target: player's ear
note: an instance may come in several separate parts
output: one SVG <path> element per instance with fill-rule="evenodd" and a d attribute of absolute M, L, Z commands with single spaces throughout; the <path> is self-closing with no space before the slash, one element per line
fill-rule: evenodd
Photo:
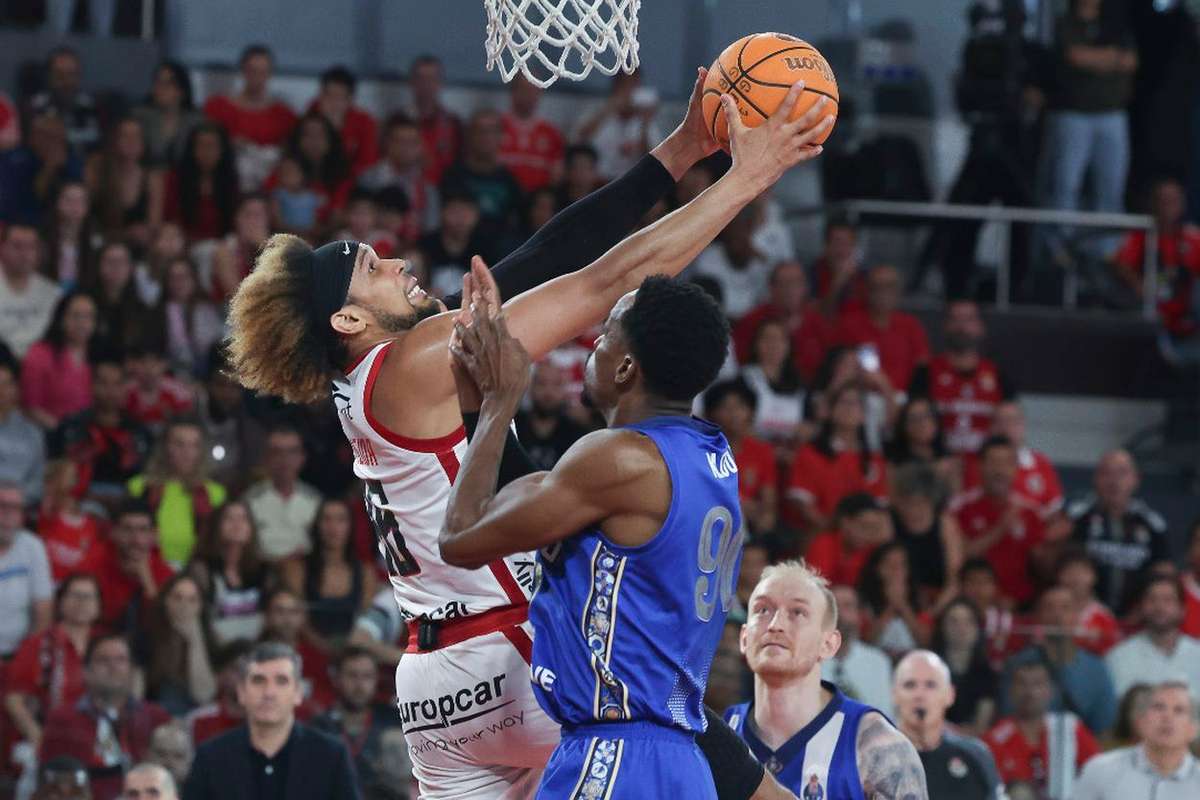
<path fill-rule="evenodd" d="M 637 375 L 638 370 L 638 366 L 636 362 L 630 354 L 626 354 L 618 365 L 615 372 L 614 379 L 616 384 L 621 387 L 627 388 L 632 385 Z"/>
<path fill-rule="evenodd" d="M 366 312 L 357 306 L 348 303 L 330 317 L 330 324 L 337 333 L 344 336 L 352 336 L 362 332 L 367 326 Z"/>
<path fill-rule="evenodd" d="M 746 653 L 747 647 L 747 640 L 748 636 L 747 631 L 747 626 L 744 622 L 740 627 L 739 638 L 739 650 L 743 657 Z"/>
<path fill-rule="evenodd" d="M 827 660 L 834 657 L 840 648 L 842 641 L 842 637 L 840 631 L 834 628 L 823 635 L 820 657 L 822 661 Z"/>

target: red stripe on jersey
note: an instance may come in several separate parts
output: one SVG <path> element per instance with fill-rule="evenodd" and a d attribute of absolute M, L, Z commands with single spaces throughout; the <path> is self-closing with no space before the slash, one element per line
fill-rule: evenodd
<path fill-rule="evenodd" d="M 532 656 L 532 640 L 522 627 L 512 627 L 500 631 L 514 646 L 527 664 L 531 664 Z"/>
<path fill-rule="evenodd" d="M 367 423 L 377 434 L 390 443 L 398 447 L 414 452 L 438 454 L 439 461 L 445 451 L 452 451 L 453 447 L 465 438 L 465 428 L 461 426 L 451 433 L 441 437 L 426 439 L 405 437 L 392 431 L 378 421 L 372 412 L 372 398 L 375 382 L 389 350 L 396 341 L 392 340 L 385 344 L 372 363 L 363 392 L 363 408 Z M 455 476 L 450 475 L 451 483 Z"/>
<path fill-rule="evenodd" d="M 510 603 L 514 605 L 524 604 L 528 602 L 506 562 L 502 559 L 497 559 L 487 565 L 489 569 L 503 590 Z M 445 452 L 436 453 L 438 460 L 451 483 L 456 479 L 460 465 L 456 454 L 452 449 Z"/>

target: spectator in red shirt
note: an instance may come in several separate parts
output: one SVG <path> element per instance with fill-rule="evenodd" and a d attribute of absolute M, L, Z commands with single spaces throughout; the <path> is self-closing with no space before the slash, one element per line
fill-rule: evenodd
<path fill-rule="evenodd" d="M 122 636 L 111 634 L 95 638 L 88 646 L 84 660 L 85 693 L 77 703 L 52 710 L 47 720 L 39 754 L 41 762 L 62 755 L 78 759 L 88 768 L 93 800 L 115 800 L 120 796 L 124 769 L 145 758 L 154 729 L 170 720 L 169 714 L 158 705 L 135 699 L 133 663 L 129 644 Z"/>
<path fill-rule="evenodd" d="M 1007 658 L 1017 650 L 1022 643 L 1013 631 L 1017 619 L 1011 610 L 1011 601 L 1001 596 L 994 568 L 984 557 L 965 560 L 959 575 L 959 582 L 963 595 L 980 611 L 984 619 L 984 633 L 988 648 L 988 657 L 993 669 L 999 669 Z"/>
<path fill-rule="evenodd" d="M 416 119 L 419 125 L 425 151 L 425 165 L 426 177 L 431 183 L 439 184 L 444 170 L 458 159 L 462 138 L 462 124 L 458 117 L 445 109 L 440 102 L 444 75 L 442 62 L 435 55 L 423 54 L 413 60 L 409 73 L 409 83 Z"/>
<path fill-rule="evenodd" d="M 280 586 L 269 593 L 264 602 L 264 630 L 260 640 L 287 644 L 300 654 L 302 661 L 302 686 L 304 701 L 300 716 L 306 717 L 331 707 L 335 697 L 329 670 L 329 654 L 307 641 L 302 635 L 307 623 L 307 614 L 303 599 L 292 590 Z"/>
<path fill-rule="evenodd" d="M 887 455 L 890 470 L 914 464 L 930 466 L 943 482 L 950 496 L 957 495 L 963 483 L 962 464 L 959 458 L 948 453 L 940 419 L 932 401 L 925 397 L 913 397 L 902 406 L 897 415 L 887 447 Z"/>
<path fill-rule="evenodd" d="M 740 379 L 716 383 L 704 395 L 704 412 L 706 417 L 721 428 L 728 441 L 738 467 L 739 493 L 743 518 L 748 522 L 752 535 L 762 535 L 775 529 L 778 518 L 778 477 L 774 450 L 770 444 L 751 435 L 757 399 L 753 391 Z"/>
<path fill-rule="evenodd" d="M 1017 469 L 1016 448 L 1004 437 L 992 437 L 986 441 L 980 451 L 981 486 L 962 495 L 955 501 L 953 508 L 965 539 L 964 551 L 967 558 L 985 556 L 994 567 L 1001 592 L 1019 605 L 1033 600 L 1034 588 L 1032 574 L 1034 552 L 1044 540 L 1044 527 L 1036 509 L 1012 489 Z"/>
<path fill-rule="evenodd" d="M 296 123 L 296 115 L 288 105 L 270 95 L 269 88 L 274 62 L 272 52 L 265 45 L 255 44 L 244 49 L 239 62 L 242 80 L 241 91 L 233 95 L 215 95 L 209 98 L 204 107 L 204 114 L 225 128 L 232 140 L 237 159 L 237 171 L 241 179 L 240 188 L 245 191 L 255 191 L 270 173 L 280 153 L 280 148 Z"/>
<path fill-rule="evenodd" d="M 109 629 L 131 632 L 137 628 L 158 593 L 160 587 L 173 573 L 170 567 L 163 561 L 156 548 L 158 537 L 153 513 L 148 505 L 140 499 L 128 499 L 118 508 L 109 536 L 93 551 L 80 570 L 96 576 L 100 583 L 102 604 L 101 623 Z"/>
<path fill-rule="evenodd" d="M 164 338 L 154 339 L 148 338 L 127 351 L 126 370 L 129 377 L 129 384 L 126 391 L 123 409 L 133 420 L 157 432 L 173 417 L 184 414 L 192 408 L 193 398 L 189 387 L 168 374 L 169 362 L 165 353 L 166 343 Z"/>
<path fill-rule="evenodd" d="M 88 362 L 89 348 L 98 323 L 96 302 L 87 294 L 76 292 L 61 298 L 52 317 L 45 338 L 30 347 L 22 364 L 21 375 L 22 405 L 29 417 L 47 430 L 55 428 L 64 417 L 84 411 L 91 405 L 91 369 Z"/>
<path fill-rule="evenodd" d="M 929 362 L 930 352 L 926 334 L 919 320 L 910 314 L 897 310 L 902 292 L 900 272 L 892 265 L 879 265 L 870 269 L 866 278 L 866 307 L 860 310 L 845 310 L 840 316 L 837 331 L 837 339 L 841 344 L 874 349 L 880 365 L 893 387 L 907 387 L 916 368 Z"/>
<path fill-rule="evenodd" d="M 127 387 L 124 366 L 110 354 L 102 354 L 92 365 L 92 383 L 93 405 L 91 409 L 65 420 L 51 438 L 51 450 L 71 460 L 77 467 L 77 492 L 80 496 L 109 497 L 124 493 L 124 483 L 140 471 L 150 450 L 151 439 L 147 430 L 123 411 Z"/>
<path fill-rule="evenodd" d="M 1095 566 L 1085 552 L 1074 550 L 1068 552 L 1059 560 L 1055 582 L 1070 592 L 1076 615 L 1076 632 L 1074 637 L 1077 645 L 1101 657 L 1121 639 L 1121 627 L 1113 612 L 1096 599 L 1095 590 L 1098 575 Z"/>
<path fill-rule="evenodd" d="M 21 128 L 19 114 L 16 106 L 6 93 L 0 92 L 0 151 L 8 150 L 17 147 L 20 143 Z"/>
<path fill-rule="evenodd" d="M 1013 391 L 994 363 L 981 355 L 980 349 L 986 335 L 983 319 L 975 302 L 968 300 L 954 300 L 947 304 L 944 321 L 945 352 L 934 357 L 926 369 L 917 369 L 909 388 L 909 396 L 929 396 L 937 405 L 949 450 L 956 454 L 976 452 L 990 431 L 996 408 L 1002 400 L 1013 397 Z"/>
<path fill-rule="evenodd" d="M 833 218 L 826 223 L 824 234 L 824 250 L 813 266 L 817 290 L 816 295 L 823 313 L 831 319 L 836 318 L 840 312 L 863 309 L 866 305 L 866 281 L 855 227 L 846 218 Z"/>
<path fill-rule="evenodd" d="M 1057 797 L 1051 790 L 1069 783 L 1087 761 L 1101 752 L 1100 745 L 1084 723 L 1074 713 L 1050 711 L 1053 690 L 1051 673 L 1045 663 L 1037 661 L 1015 665 L 1010 677 L 1010 696 L 1013 716 L 1002 719 L 985 734 L 984 739 L 993 753 L 1002 781 L 1011 786 L 1018 783 L 1028 786 L 1037 797 Z"/>
<path fill-rule="evenodd" d="M 851 586 L 858 584 L 863 568 L 876 548 L 893 540 L 894 536 L 891 518 L 881 502 L 869 493 L 853 493 L 841 499 L 834 510 L 832 529 L 815 537 L 809 545 L 805 558 L 809 565 L 818 570 L 831 584 Z"/>
<path fill-rule="evenodd" d="M 100 614 L 99 583 L 94 575 L 75 573 L 61 583 L 56 596 L 56 622 L 51 628 L 26 638 L 9 663 L 6 671 L 4 706 L 17 733 L 36 750 L 40 746 L 43 734 L 43 724 L 52 709 L 74 706 L 83 694 L 83 659 L 92 629 Z"/>
<path fill-rule="evenodd" d="M 1169 336 L 1175 340 L 1192 340 L 1200 324 L 1200 311 L 1197 307 L 1197 279 L 1200 275 L 1200 228 L 1185 222 L 1186 200 L 1183 186 L 1175 179 L 1163 179 L 1151 188 L 1151 213 L 1155 219 L 1158 245 L 1158 262 L 1157 285 L 1151 288 L 1156 294 L 1160 319 Z M 1144 294 L 1143 275 L 1147 232 L 1139 230 L 1128 235 L 1114 257 L 1114 266 L 1118 275 L 1139 298 Z"/>
<path fill-rule="evenodd" d="M 778 263 L 771 272 L 767 301 L 751 310 L 737 322 L 731 333 L 739 362 L 746 364 L 750 356 L 751 345 L 761 324 L 768 319 L 779 319 L 783 322 L 792 341 L 793 358 L 800 377 L 806 382 L 812 381 L 832 340 L 833 326 L 818 310 L 810 298 L 807 274 L 802 264 L 796 261 L 786 261 Z"/>
<path fill-rule="evenodd" d="M 319 93 L 308 109 L 309 113 L 318 112 L 327 118 L 338 132 L 352 172 L 356 176 L 379 158 L 377 122 L 367 111 L 353 104 L 357 81 L 356 77 L 346 67 L 338 65 L 327 70 L 321 75 Z"/>
<path fill-rule="evenodd" d="M 79 484 L 77 466 L 67 458 L 48 463 L 46 470 L 45 487 L 38 517 L 37 532 L 45 547 L 50 565 L 52 578 L 56 583 L 77 571 L 100 541 L 100 528 L 96 518 L 82 511 L 75 493 Z"/>
<path fill-rule="evenodd" d="M 862 395 L 857 387 L 847 384 L 833 395 L 830 402 L 830 413 L 813 442 L 803 446 L 796 455 L 789 480 L 787 498 L 797 521 L 806 528 L 816 531 L 828 529 L 836 504 L 848 494 L 865 491 L 878 497 L 886 497 L 886 466 L 880 454 L 869 449 L 865 433 Z"/>
<path fill-rule="evenodd" d="M 189 134 L 182 159 L 166 177 L 161 218 L 181 225 L 190 240 L 219 239 L 231 230 L 239 189 L 238 169 L 232 145 L 224 129 L 213 123 L 198 124 Z"/>
<path fill-rule="evenodd" d="M 384 125 L 382 158 L 360 175 L 359 186 L 378 194 L 387 190 L 400 189 L 406 202 L 401 223 L 392 233 L 409 242 L 413 242 L 438 227 L 440 212 L 440 200 L 436 184 L 429 180 L 424 169 L 425 151 L 420 129 L 413 119 L 402 113 L 396 113 L 389 117 Z"/>
<path fill-rule="evenodd" d="M 1200 518 L 1192 523 L 1187 554 L 1187 567 L 1181 579 L 1181 584 L 1184 590 L 1185 600 L 1185 617 L 1182 627 L 1183 633 L 1194 638 L 1200 638 Z"/>
<path fill-rule="evenodd" d="M 1049 522 L 1062 511 L 1064 500 L 1062 486 L 1055 468 L 1046 456 L 1028 445 L 1026 434 L 1026 419 L 1020 403 L 1014 399 L 1003 401 L 996 406 L 992 427 L 993 433 L 1008 438 L 1017 449 L 1018 467 L 1014 490 L 1032 503 L 1037 509 L 1043 520 Z M 968 459 L 968 488 L 977 480 L 977 465 L 973 465 L 973 459 Z"/>
<path fill-rule="evenodd" d="M 542 90 L 519 72 L 510 83 L 511 110 L 502 114 L 503 137 L 500 149 L 500 161 L 513 174 L 523 191 L 528 193 L 549 185 L 557 179 L 563 160 L 565 140 L 560 130 L 546 119 L 537 115 L 537 108 Z"/>

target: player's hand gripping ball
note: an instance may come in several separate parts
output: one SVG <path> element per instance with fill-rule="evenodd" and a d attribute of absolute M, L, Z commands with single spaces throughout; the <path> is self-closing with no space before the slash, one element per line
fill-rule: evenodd
<path fill-rule="evenodd" d="M 839 95 L 836 79 L 826 60 L 813 46 L 798 38 L 782 33 L 759 33 L 742 38 L 727 47 L 709 69 L 703 92 L 702 105 L 704 117 L 714 138 L 723 149 L 729 150 L 728 122 L 721 110 L 720 95 L 729 93 L 736 103 L 744 125 L 754 128 L 771 116 L 783 101 L 792 85 L 803 79 L 806 88 L 788 118 L 795 121 L 823 96 L 829 98 L 825 115 L 837 118 Z M 812 144 L 822 144 L 833 130 L 832 125 L 824 136 Z"/>

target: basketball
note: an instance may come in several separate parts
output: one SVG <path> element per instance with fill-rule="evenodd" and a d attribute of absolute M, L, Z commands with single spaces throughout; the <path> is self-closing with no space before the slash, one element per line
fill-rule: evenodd
<path fill-rule="evenodd" d="M 729 150 L 728 122 L 721 108 L 720 95 L 727 93 L 733 96 L 746 127 L 755 127 L 775 112 L 795 82 L 803 79 L 806 87 L 789 119 L 795 120 L 823 96 L 831 101 L 826 108 L 826 116 L 837 117 L 839 96 L 836 78 L 826 60 L 817 49 L 803 40 L 790 35 L 770 32 L 749 35 L 730 44 L 714 62 L 705 81 L 702 102 L 704 116 L 715 139 L 722 148 Z M 832 131 L 831 127 L 817 143 L 823 143 Z"/>

